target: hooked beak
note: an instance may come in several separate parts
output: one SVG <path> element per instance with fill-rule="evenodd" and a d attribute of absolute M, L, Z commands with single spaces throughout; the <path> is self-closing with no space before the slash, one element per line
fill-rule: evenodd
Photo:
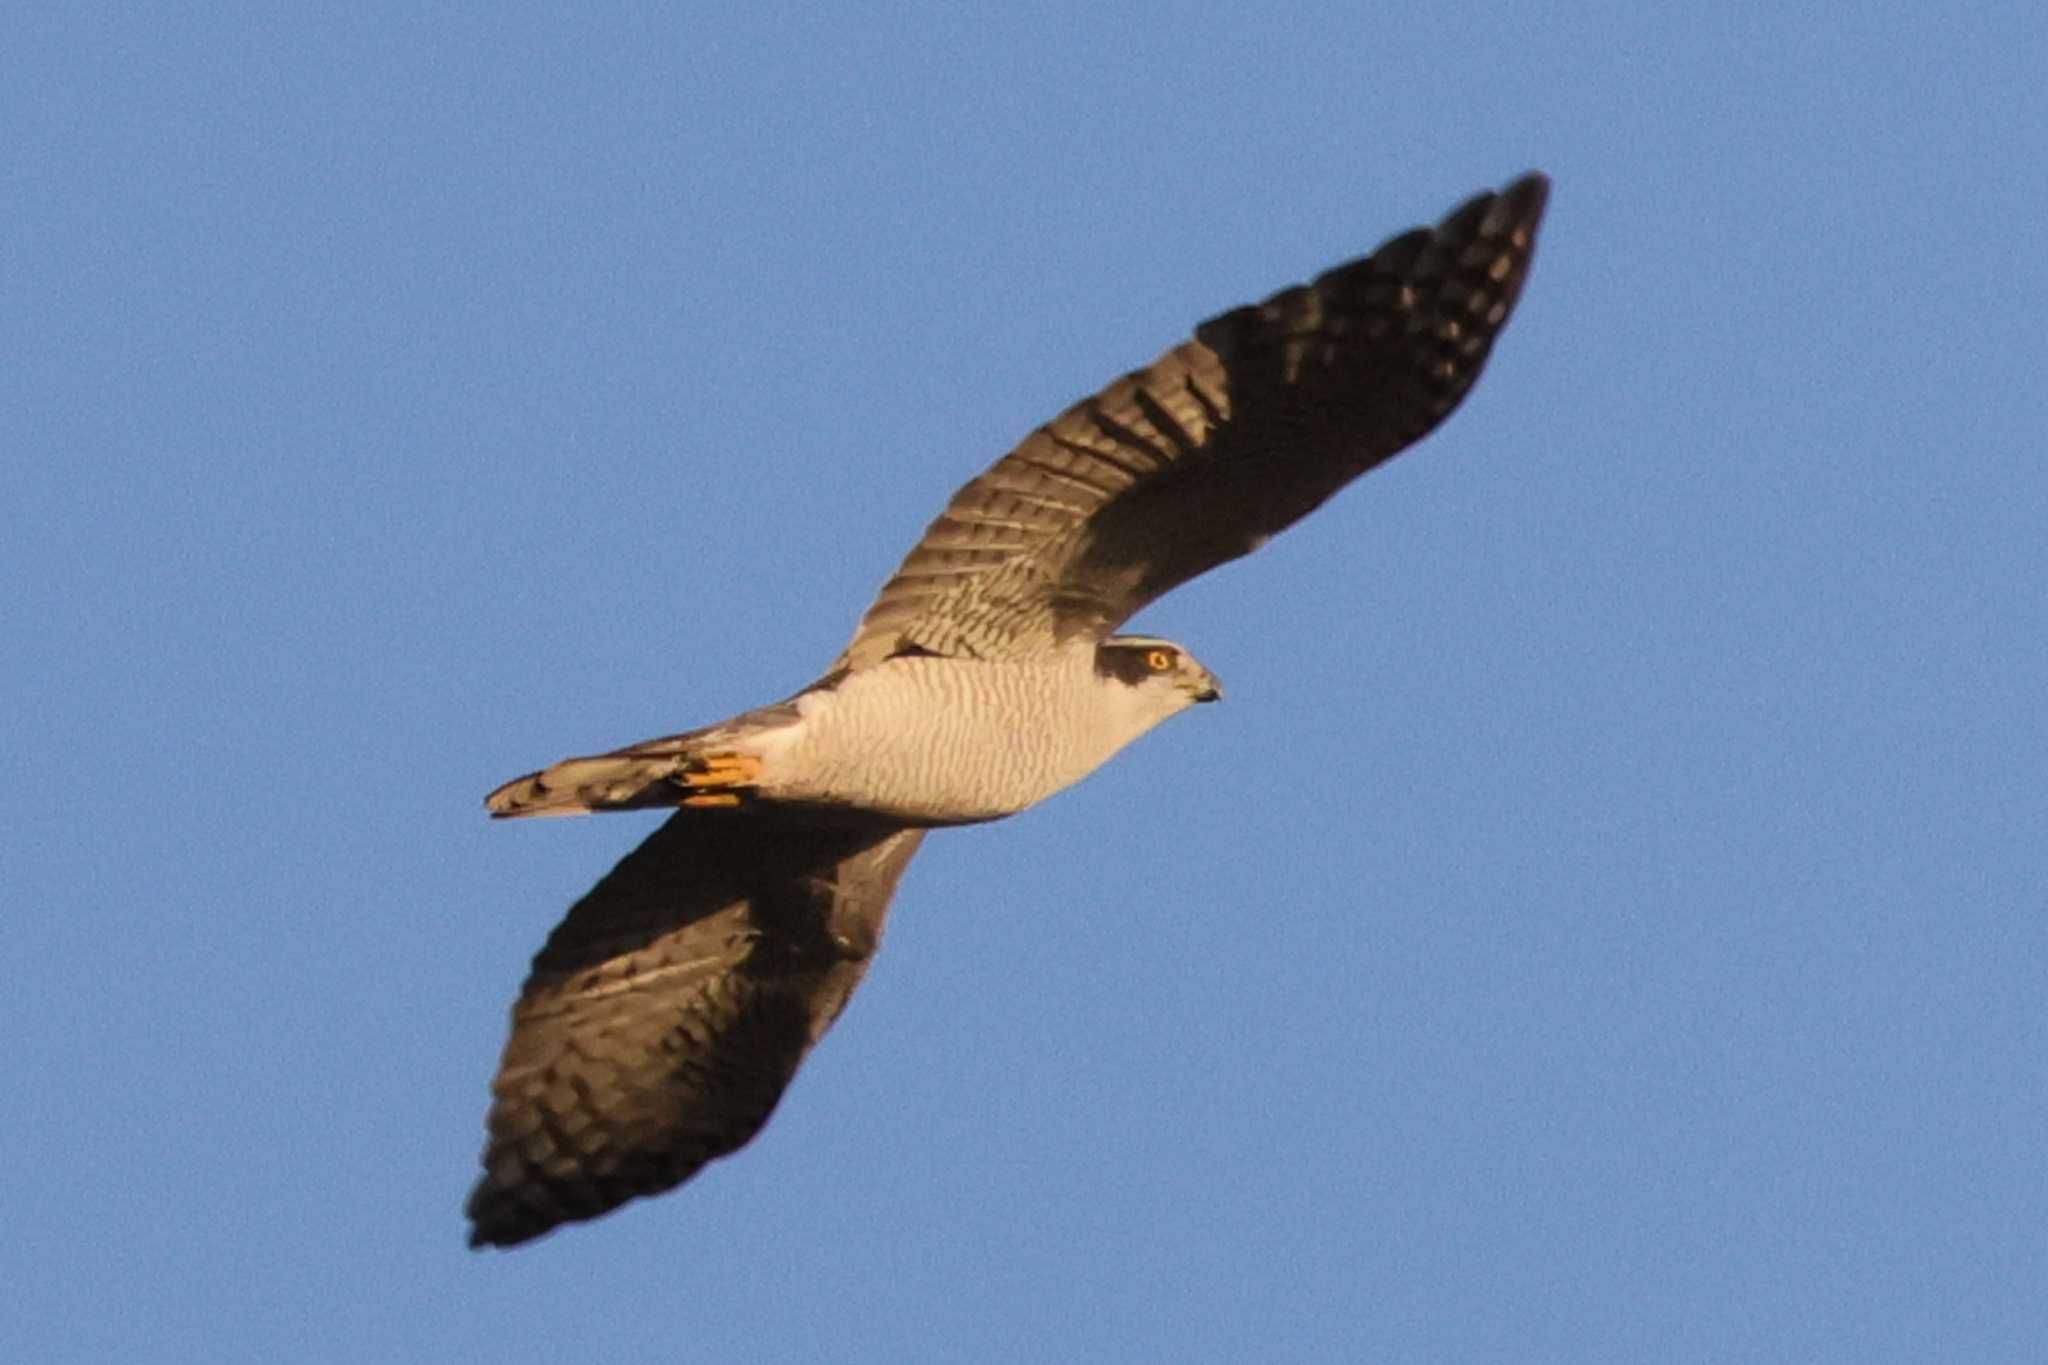
<path fill-rule="evenodd" d="M 1223 696 L 1223 691 L 1219 682 L 1212 675 L 1208 675 L 1191 689 L 1191 696 L 1196 703 L 1205 703 L 1219 701 Z"/>

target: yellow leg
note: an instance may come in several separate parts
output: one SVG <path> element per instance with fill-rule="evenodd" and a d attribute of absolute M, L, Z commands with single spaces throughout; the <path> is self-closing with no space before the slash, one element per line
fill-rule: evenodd
<path fill-rule="evenodd" d="M 751 786 L 758 783 L 762 766 L 759 759 L 749 755 L 730 753 L 706 755 L 681 774 L 683 782 L 692 787 L 705 788 L 722 788 L 738 786 Z"/>

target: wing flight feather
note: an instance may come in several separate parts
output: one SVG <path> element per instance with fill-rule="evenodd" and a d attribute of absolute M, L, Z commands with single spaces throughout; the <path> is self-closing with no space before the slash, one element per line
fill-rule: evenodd
<path fill-rule="evenodd" d="M 750 1140 L 765 1123 L 808 1051 L 837 1018 L 879 944 L 888 902 L 924 831 L 821 827 L 771 812 L 703 814 L 682 810 L 655 832 L 570 910 L 533 963 L 493 1087 L 483 1174 L 468 1203 L 472 1245 L 516 1245 L 565 1222 L 595 1217 L 635 1197 L 667 1190 Z"/>
<path fill-rule="evenodd" d="M 1214 566 L 1248 553 L 1363 473 L 1427 434 L 1455 408 L 1476 380 L 1526 278 L 1548 190 L 1547 179 L 1532 173 L 1501 191 L 1479 194 L 1432 228 L 1415 229 L 1312 281 L 1202 323 L 1191 340 L 1062 413 L 957 493 L 880 592 L 836 667 L 866 667 L 908 647 L 949 655 L 998 658 L 1040 653 L 1076 636 L 1100 638 L 1152 599 Z"/>

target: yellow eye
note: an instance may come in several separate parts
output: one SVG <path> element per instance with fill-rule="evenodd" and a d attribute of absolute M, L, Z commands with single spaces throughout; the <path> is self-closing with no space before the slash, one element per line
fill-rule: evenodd
<path fill-rule="evenodd" d="M 1164 672 L 1172 668 L 1174 661 L 1172 653 L 1165 649 L 1155 648 L 1148 652 L 1146 659 L 1148 667 L 1155 672 Z"/>

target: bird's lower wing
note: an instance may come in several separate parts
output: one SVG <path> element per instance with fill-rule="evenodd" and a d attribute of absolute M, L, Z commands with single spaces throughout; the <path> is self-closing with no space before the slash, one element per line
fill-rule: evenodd
<path fill-rule="evenodd" d="M 494 1085 L 484 1171 L 468 1203 L 472 1245 L 512 1245 L 671 1187 L 747 1142 L 763 1126 L 807 1052 L 837 1018 L 879 944 L 889 900 L 924 831 L 819 827 L 772 812 L 681 812 L 653 834 L 575 905 L 537 957 L 513 1014 L 512 1029 Z"/>

